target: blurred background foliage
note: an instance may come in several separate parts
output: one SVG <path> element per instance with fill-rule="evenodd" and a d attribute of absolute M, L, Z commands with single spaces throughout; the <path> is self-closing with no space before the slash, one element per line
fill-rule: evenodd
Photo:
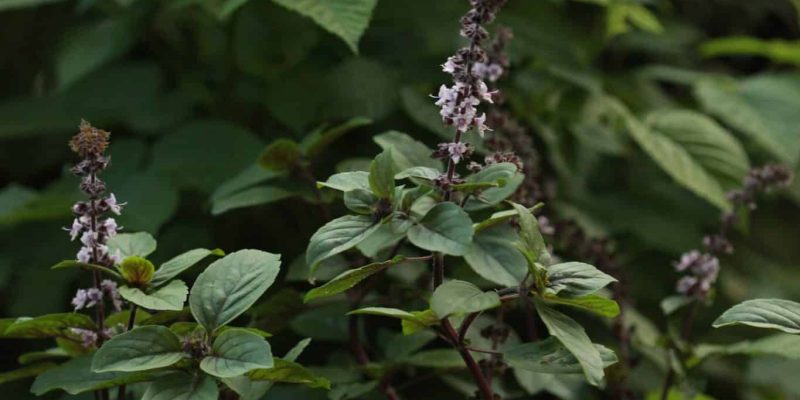
<path fill-rule="evenodd" d="M 458 18 L 468 7 L 463 0 L 354 1 L 364 9 L 353 11 L 347 26 L 312 15 L 315 0 L 76 0 L 0 0 L 0 287 L 0 311 L 5 317 L 63 311 L 82 276 L 48 269 L 55 261 L 72 257 L 77 248 L 60 228 L 70 222 L 69 204 L 78 198 L 77 180 L 66 171 L 73 159 L 66 144 L 82 117 L 112 133 L 112 164 L 106 176 L 112 192 L 129 204 L 119 222 L 128 231 L 149 231 L 160 239 L 154 262 L 194 247 L 255 248 L 284 254 L 284 283 L 272 288 L 251 316 L 257 326 L 277 334 L 273 346 L 282 350 L 304 335 L 316 339 L 302 363 L 315 366 L 348 390 L 327 394 L 296 388 L 275 388 L 267 398 L 347 398 L 372 389 L 357 386 L 360 374 L 331 366 L 347 363 L 345 303 L 303 307 L 299 294 L 308 289 L 305 265 L 296 259 L 317 227 L 325 222 L 310 183 L 338 170 L 363 168 L 364 161 L 380 150 L 372 136 L 392 130 L 405 132 L 430 145 L 448 136 L 429 97 L 446 78 L 438 66 L 459 47 Z M 665 330 L 659 300 L 673 291 L 676 275 L 669 263 L 682 252 L 698 246 L 702 234 L 715 226 L 719 210 L 728 207 L 723 192 L 737 186 L 748 167 L 778 161 L 797 169 L 800 150 L 800 32 L 797 0 L 510 0 L 497 22 L 512 28 L 511 73 L 502 85 L 513 113 L 533 135 L 544 172 L 557 195 L 547 207 L 557 216 L 574 220 L 593 237 L 610 237 L 637 311 Z M 723 343 L 757 334 L 747 330 L 710 331 L 710 321 L 730 304 L 752 297 L 800 298 L 800 245 L 800 182 L 770 199 L 749 217 L 750 227 L 737 233 L 736 256 L 725 259 L 716 301 L 697 323 L 699 341 Z M 710 379 L 696 383 L 717 399 L 788 399 L 800 396 L 796 377 L 800 362 L 763 358 L 750 361 L 710 360 L 699 366 Z M 299 143 L 309 168 L 302 176 L 263 168 L 258 159 L 266 146 L 282 137 Z M 401 388 L 409 398 L 458 398 L 459 380 L 445 379 L 447 385 L 421 380 Z M 387 290 L 402 300 L 414 294 L 405 288 L 424 267 L 407 274 L 393 274 Z M 634 375 L 633 385 L 644 394 L 658 388 L 662 379 L 644 367 Z M 0 341 L 0 370 L 11 369 L 22 349 L 17 342 Z M 589 398 L 575 382 L 564 381 L 550 394 L 566 398 Z M 386 344 L 388 325 L 368 327 L 376 342 Z M 27 382 L 8 385 L 14 399 L 27 399 Z M 301 146 L 308 134 L 326 138 L 316 147 Z M 594 322 L 587 323 L 599 338 L 608 330 Z M 518 389 L 517 398 L 532 398 Z"/>

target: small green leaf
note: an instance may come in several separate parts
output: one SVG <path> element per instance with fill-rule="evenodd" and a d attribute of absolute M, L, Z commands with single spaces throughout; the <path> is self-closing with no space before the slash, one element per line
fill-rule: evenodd
<path fill-rule="evenodd" d="M 212 263 L 204 272 L 199 275 L 191 290 L 189 300 L 191 311 L 196 320 L 210 332 L 214 332 L 218 328 L 228 323 L 244 312 L 257 301 L 260 296 L 271 286 L 279 272 L 280 256 L 275 254 L 257 250 L 240 250 Z"/>
<path fill-rule="evenodd" d="M 594 293 L 611 283 L 617 280 L 593 266 L 588 264 L 577 262 L 567 262 L 550 266 L 547 269 L 547 292 L 554 294 L 560 294 L 577 297 L 589 295 Z"/>
<path fill-rule="evenodd" d="M 391 149 L 386 149 L 374 159 L 370 165 L 369 178 L 368 176 L 370 188 L 375 195 L 381 198 L 391 198 L 394 193 L 395 184 L 394 179 L 395 172 Z"/>
<path fill-rule="evenodd" d="M 149 284 L 153 278 L 155 271 L 154 265 L 148 260 L 142 257 L 134 256 L 127 257 L 120 263 L 119 268 L 123 279 L 128 283 L 137 286 L 145 286 Z"/>
<path fill-rule="evenodd" d="M 582 366 L 571 352 L 558 340 L 554 337 L 549 337 L 544 340 L 533 343 L 525 343 L 513 346 L 503 351 L 503 360 L 507 362 L 510 367 L 535 372 L 553 374 L 579 374 L 583 372 Z M 594 344 L 602 359 L 604 368 L 614 364 L 618 361 L 616 354 L 611 350 L 601 345 Z"/>
<path fill-rule="evenodd" d="M 417 178 L 426 180 L 431 181 L 435 179 L 443 173 L 439 170 L 434 168 L 421 166 L 415 166 L 404 170 L 400 172 L 395 175 L 395 179 Z"/>
<path fill-rule="evenodd" d="M 800 334 L 800 303 L 787 300 L 777 299 L 756 299 L 745 301 L 730 308 L 714 321 L 713 326 L 716 328 L 733 325 L 745 325 L 762 328 L 774 329 L 789 333 Z"/>
<path fill-rule="evenodd" d="M 474 224 L 474 229 L 476 234 L 483 230 L 506 222 L 519 215 L 518 209 L 511 209 L 493 213 L 489 218 L 479 223 Z M 544 206 L 544 203 L 538 203 L 527 210 L 532 214 L 536 211 Z"/>
<path fill-rule="evenodd" d="M 133 287 L 123 286 L 119 288 L 119 293 L 124 299 L 145 309 L 162 311 L 167 310 L 177 311 L 182 310 L 188 294 L 188 289 L 185 283 L 179 280 L 173 280 L 166 285 L 158 289 L 151 293 L 146 293 L 139 288 Z"/>
<path fill-rule="evenodd" d="M 435 159 L 430 156 L 433 151 L 424 144 L 416 140 L 407 134 L 395 131 L 389 131 L 374 137 L 373 139 L 383 150 L 392 149 L 392 156 L 394 160 L 397 171 L 404 171 L 414 167 L 426 167 L 438 171 L 442 171 L 443 167 L 441 161 Z"/>
<path fill-rule="evenodd" d="M 274 361 L 274 367 L 267 369 L 260 369 L 252 371 L 247 375 L 251 380 L 258 381 L 270 381 L 278 383 L 287 383 L 302 384 L 314 388 L 319 388 L 330 389 L 330 381 L 325 378 L 317 376 L 300 365 L 291 361 L 275 358 Z"/>
<path fill-rule="evenodd" d="M 500 306 L 501 302 L 497 293 L 493 291 L 488 292 L 484 292 L 473 284 L 465 281 L 451 280 L 439 286 L 434 292 L 430 300 L 431 308 L 437 316 L 441 319 L 454 315 L 461 315 L 470 313 L 483 311 Z"/>
<path fill-rule="evenodd" d="M 308 302 L 314 299 L 322 297 L 331 296 L 345 291 L 353 287 L 360 282 L 365 279 L 393 265 L 396 265 L 404 260 L 404 256 L 397 256 L 394 259 L 382 262 L 370 264 L 359 268 L 348 270 L 339 275 L 318 288 L 314 288 L 307 293 L 304 298 L 304 302 Z"/>
<path fill-rule="evenodd" d="M 467 213 L 453 202 L 442 202 L 433 207 L 425 216 L 411 227 L 408 232 L 408 238 L 411 243 L 423 249 L 450 255 L 462 256 L 467 253 L 471 244 L 473 233 L 472 222 Z"/>
<path fill-rule="evenodd" d="M 545 294 L 544 299 L 549 302 L 566 305 L 588 311 L 604 317 L 613 318 L 619 315 L 620 311 L 619 305 L 614 300 L 597 295 L 590 295 L 581 297 L 569 298 L 565 298 Z"/>
<path fill-rule="evenodd" d="M 64 260 L 52 266 L 51 269 L 79 268 L 91 270 L 96 270 L 105 273 L 114 277 L 118 279 L 122 278 L 118 273 L 110 268 L 98 265 L 85 263 L 73 260 Z"/>
<path fill-rule="evenodd" d="M 224 256 L 225 254 L 221 249 L 207 250 L 209 249 L 198 248 L 186 252 L 177 256 L 162 264 L 156 271 L 151 284 L 154 286 L 160 286 L 194 265 L 209 255 Z"/>
<path fill-rule="evenodd" d="M 185 355 L 182 350 L 180 339 L 171 331 L 167 327 L 155 325 L 137 327 L 132 330 L 113 337 L 108 341 L 95 353 L 92 364 L 92 371 L 97 372 L 109 372 L 113 371 L 128 372 L 140 371 L 165 367 L 172 365 L 181 360 Z"/>
<path fill-rule="evenodd" d="M 409 335 L 427 327 L 437 324 L 439 320 L 432 310 L 418 311 L 414 311 L 410 312 L 393 308 L 375 307 L 367 307 L 349 312 L 348 315 L 375 315 L 401 319 L 403 330 L 403 334 Z"/>
<path fill-rule="evenodd" d="M 58 359 L 63 358 L 68 358 L 71 356 L 65 350 L 59 347 L 55 347 L 45 350 L 41 351 L 37 351 L 25 353 L 20 355 L 17 360 L 19 364 L 24 365 L 30 364 L 41 361 L 46 360 Z"/>
<path fill-rule="evenodd" d="M 510 197 L 517 189 L 524 179 L 524 174 L 517 171 L 516 165 L 509 163 L 492 164 L 475 174 L 467 177 L 466 181 L 475 185 L 486 184 L 490 184 L 494 186 L 484 190 L 475 196 L 470 197 L 466 203 L 464 208 L 469 212 L 485 209 L 497 205 Z"/>
<path fill-rule="evenodd" d="M 93 355 L 88 354 L 73 359 L 54 368 L 49 369 L 38 376 L 31 387 L 31 393 L 40 396 L 53 390 L 59 389 L 73 395 L 99 389 L 109 388 L 124 384 L 128 384 L 150 380 L 154 377 L 151 372 L 113 372 L 95 373 L 91 370 Z"/>
<path fill-rule="evenodd" d="M 258 162 L 263 168 L 274 171 L 285 171 L 290 169 L 297 165 L 302 159 L 303 155 L 299 144 L 290 139 L 282 138 L 274 141 L 265 148 L 259 157 Z"/>
<path fill-rule="evenodd" d="M 157 243 L 153 236 L 145 232 L 138 232 L 136 233 L 132 233 L 118 234 L 108 240 L 107 246 L 108 245 L 110 253 L 113 254 L 118 250 L 120 251 L 122 257 L 125 258 L 131 256 L 147 257 L 147 256 L 156 250 Z"/>
<path fill-rule="evenodd" d="M 515 203 L 511 203 L 517 213 L 520 229 L 519 234 L 528 259 L 537 261 L 545 250 L 545 243 L 540 231 L 536 217 L 525 207 Z"/>
<path fill-rule="evenodd" d="M 219 396 L 219 391 L 213 378 L 205 374 L 190 375 L 184 372 L 176 372 L 158 378 L 149 385 L 141 400 L 217 400 Z"/>
<path fill-rule="evenodd" d="M 25 366 L 24 367 L 9 371 L 3 371 L 0 375 L 0 385 L 6 383 L 37 376 L 46 371 L 57 366 L 57 364 L 50 362 L 43 362 Z"/>
<path fill-rule="evenodd" d="M 343 199 L 346 207 L 350 210 L 358 214 L 365 215 L 372 215 L 376 210 L 379 199 L 370 191 L 362 189 L 354 189 L 344 193 Z"/>
<path fill-rule="evenodd" d="M 377 0 L 272 0 L 275 2 L 291 10 L 311 18 L 324 29 L 340 37 L 354 53 L 358 54 L 358 42 L 368 25 Z"/>
<path fill-rule="evenodd" d="M 604 364 L 600 352 L 592 343 L 582 326 L 572 319 L 565 315 L 547 306 L 540 301 L 536 301 L 536 307 L 539 314 L 551 335 L 557 338 L 569 352 L 573 354 L 582 368 L 584 375 L 589 383 L 595 386 L 602 385 L 604 374 L 603 368 Z"/>
<path fill-rule="evenodd" d="M 332 220 L 319 229 L 311 238 L 306 253 L 306 260 L 312 274 L 323 260 L 353 248 L 378 229 L 381 224 L 375 224 L 370 216 L 355 216 L 348 215 Z"/>
<path fill-rule="evenodd" d="M 70 328 L 76 328 L 92 330 L 96 329 L 95 324 L 89 316 L 83 314 L 73 313 L 60 313 L 58 314 L 50 314 L 32 318 L 21 317 L 15 320 L 7 326 L 4 332 L 0 332 L 0 337 L 5 338 L 13 338 L 26 339 L 60 337 L 64 335 L 64 331 Z"/>
<path fill-rule="evenodd" d="M 222 378 L 228 378 L 241 375 L 258 368 L 271 368 L 273 364 L 271 349 L 269 343 L 262 337 L 246 330 L 238 329 L 228 329 L 221 333 L 214 341 L 212 347 L 212 355 L 204 358 L 199 365 L 202 370 L 211 375 Z"/>
<path fill-rule="evenodd" d="M 369 173 L 364 171 L 354 171 L 350 172 L 344 172 L 335 174 L 329 177 L 327 181 L 323 182 L 318 182 L 317 187 L 325 187 L 345 192 L 358 189 L 366 190 L 370 190 Z"/>

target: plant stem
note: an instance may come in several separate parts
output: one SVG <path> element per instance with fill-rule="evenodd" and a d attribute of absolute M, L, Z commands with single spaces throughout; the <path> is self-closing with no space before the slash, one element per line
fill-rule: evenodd
<path fill-rule="evenodd" d="M 682 322 L 680 338 L 684 341 L 689 342 L 691 341 L 693 327 L 699 306 L 699 301 L 694 301 Z M 663 400 L 668 400 L 670 390 L 674 382 L 676 377 L 674 369 L 670 368 L 665 380 L 660 399 Z M 669 361 L 667 365 L 670 365 Z"/>
<path fill-rule="evenodd" d="M 494 400 L 494 394 L 490 384 L 484 375 L 479 366 L 470 352 L 464 344 L 459 341 L 458 333 L 457 333 L 447 318 L 442 321 L 442 328 L 445 334 L 459 353 L 467 366 L 474 379 L 483 400 Z"/>
<path fill-rule="evenodd" d="M 98 348 L 103 345 L 105 330 L 105 305 L 103 300 L 99 300 L 95 306 L 95 321 L 97 329 L 97 344 Z M 91 229 L 92 232 L 97 232 L 97 218 L 98 214 L 97 207 L 97 198 L 90 198 L 90 206 L 92 209 L 92 214 L 90 219 Z M 94 285 L 96 289 L 102 292 L 101 282 L 102 278 L 100 271 L 94 269 L 93 274 Z M 97 251 L 97 246 L 92 246 L 92 263 L 99 264 L 99 255 Z M 109 400 L 109 389 L 102 389 L 98 391 L 101 400 Z M 97 179 L 96 172 L 90 175 L 91 182 L 95 183 Z"/>

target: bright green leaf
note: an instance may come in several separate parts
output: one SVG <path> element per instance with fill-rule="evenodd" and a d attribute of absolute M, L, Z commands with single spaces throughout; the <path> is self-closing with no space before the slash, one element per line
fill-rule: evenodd
<path fill-rule="evenodd" d="M 119 293 L 124 299 L 145 309 L 158 311 L 169 310 L 177 311 L 182 310 L 188 294 L 188 288 L 184 282 L 179 280 L 173 280 L 164 286 L 150 293 L 147 293 L 138 288 L 134 287 L 123 286 L 119 288 Z"/>
<path fill-rule="evenodd" d="M 411 243 L 423 249 L 450 255 L 462 256 L 467 253 L 472 241 L 473 231 L 472 222 L 467 213 L 453 202 L 444 202 L 436 205 L 420 220 L 411 227 L 408 232 L 408 238 Z"/>
<path fill-rule="evenodd" d="M 226 254 L 220 249 L 209 250 L 207 249 L 200 248 L 187 251 L 177 256 L 162 264 L 156 271 L 151 284 L 153 286 L 160 286 L 194 265 L 209 255 L 222 256 Z"/>
<path fill-rule="evenodd" d="M 366 29 L 371 18 L 373 9 L 377 3 L 377 0 L 272 0 L 289 9 L 311 18 L 324 29 L 340 37 L 354 53 L 358 53 L 358 42 Z"/>
<path fill-rule="evenodd" d="M 604 373 L 603 369 L 604 365 L 600 352 L 592 343 L 582 326 L 572 319 L 565 315 L 547 306 L 541 302 L 537 301 L 536 307 L 539 314 L 551 335 L 557 338 L 569 352 L 573 354 L 582 368 L 584 375 L 589 383 L 595 386 L 601 386 L 603 381 Z"/>
<path fill-rule="evenodd" d="M 499 295 L 495 291 L 485 292 L 469 282 L 456 280 L 451 280 L 439 286 L 434 292 L 430 301 L 431 308 L 437 316 L 441 319 L 454 315 L 460 315 L 483 311 L 497 307 L 501 304 Z"/>
<path fill-rule="evenodd" d="M 567 262 L 549 266 L 547 269 L 547 292 L 554 294 L 563 294 L 569 296 L 586 296 L 594 293 L 611 283 L 617 281 L 616 279 L 589 264 L 577 262 Z"/>
<path fill-rule="evenodd" d="M 222 378 L 227 378 L 242 375 L 252 370 L 262 368 L 271 368 L 273 364 L 271 349 L 269 344 L 263 337 L 243 329 L 228 329 L 216 337 L 212 345 L 212 355 L 204 358 L 199 365 L 202 370 L 211 375 Z"/>
<path fill-rule="evenodd" d="M 92 364 L 92 371 L 97 372 L 109 372 L 113 371 L 124 372 L 142 371 L 170 366 L 185 357 L 180 340 L 175 334 L 166 327 L 156 325 L 140 326 L 111 338 L 95 353 Z"/>
<path fill-rule="evenodd" d="M 726 311 L 718 318 L 714 321 L 713 326 L 716 328 L 733 325 L 747 325 L 761 328 L 776 329 L 787 333 L 800 334 L 800 303 L 787 300 L 777 299 L 756 299 L 745 301 L 734 306 Z"/>
<path fill-rule="evenodd" d="M 313 275 L 313 273 L 322 261 L 333 256 L 348 250 L 356 246 L 367 237 L 376 231 L 380 225 L 373 222 L 372 216 L 354 216 L 348 215 L 333 220 L 329 222 L 322 227 L 311 237 L 306 254 L 306 261 Z"/>
<path fill-rule="evenodd" d="M 317 298 L 334 295 L 345 291 L 353 287 L 365 279 L 393 265 L 396 265 L 405 259 L 401 256 L 394 257 L 394 259 L 382 262 L 374 263 L 361 267 L 345 271 L 320 287 L 310 290 L 304 297 L 304 303 Z"/>
<path fill-rule="evenodd" d="M 153 236 L 145 232 L 139 232 L 135 233 L 124 233 L 118 234 L 108 240 L 107 244 L 111 254 L 119 250 L 123 258 L 134 256 L 145 257 L 155 251 L 157 244 Z"/>
<path fill-rule="evenodd" d="M 559 340 L 552 336 L 541 341 L 533 343 L 525 343 L 514 346 L 503 351 L 503 360 L 507 362 L 510 367 L 534 372 L 556 374 L 579 374 L 583 372 L 582 366 L 576 358 Z M 594 347 L 600 355 L 604 368 L 614 364 L 618 361 L 616 354 L 611 350 L 601 345 L 593 344 Z"/>
<path fill-rule="evenodd" d="M 217 400 L 219 396 L 219 391 L 213 378 L 204 374 L 191 375 L 183 372 L 176 372 L 158 378 L 149 385 L 141 400 Z"/>

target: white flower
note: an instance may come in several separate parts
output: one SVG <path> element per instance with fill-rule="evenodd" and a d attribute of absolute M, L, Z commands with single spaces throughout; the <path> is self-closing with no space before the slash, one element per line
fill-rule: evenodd
<path fill-rule="evenodd" d="M 91 261 L 92 255 L 92 249 L 84 246 L 85 247 L 81 247 L 81 248 L 77 254 L 77 260 L 83 263 L 88 263 Z"/>
<path fill-rule="evenodd" d="M 121 214 L 121 211 L 122 207 L 127 203 L 118 203 L 116 198 L 114 194 L 112 192 L 106 200 L 105 198 L 105 201 L 108 207 L 114 214 L 119 215 Z"/>
<path fill-rule="evenodd" d="M 485 124 L 486 119 L 486 115 L 484 112 L 481 116 L 474 118 L 473 122 L 479 133 L 482 138 L 487 130 L 491 131 L 491 129 L 486 125 Z"/>
<path fill-rule="evenodd" d="M 487 86 L 484 81 L 479 81 L 477 87 L 478 94 L 481 99 L 489 103 L 493 103 L 492 96 L 497 91 L 489 91 Z"/>
<path fill-rule="evenodd" d="M 454 163 L 459 163 L 462 158 L 468 151 L 468 146 L 462 142 L 457 143 L 449 143 L 447 146 L 448 152 L 450 156 Z"/>
<path fill-rule="evenodd" d="M 114 253 L 109 254 L 109 258 L 113 263 L 115 265 L 119 265 L 122 261 L 122 255 L 120 249 L 116 249 Z"/>
<path fill-rule="evenodd" d="M 93 247 L 98 244 L 98 236 L 97 232 L 94 232 L 90 230 L 86 230 L 83 234 L 80 239 L 82 244 L 87 247 Z"/>
<path fill-rule="evenodd" d="M 452 74 L 454 73 L 457 67 L 454 56 L 450 56 L 447 60 L 445 64 L 442 64 L 442 70 L 445 72 Z"/>
<path fill-rule="evenodd" d="M 81 232 L 84 228 L 84 226 L 80 221 L 78 218 L 75 218 L 72 225 L 70 229 L 68 229 L 72 241 L 73 241 L 79 236 Z"/>
<path fill-rule="evenodd" d="M 114 218 L 108 218 L 102 222 L 101 227 L 105 232 L 107 237 L 114 237 L 117 233 L 117 231 L 119 228 Z"/>

